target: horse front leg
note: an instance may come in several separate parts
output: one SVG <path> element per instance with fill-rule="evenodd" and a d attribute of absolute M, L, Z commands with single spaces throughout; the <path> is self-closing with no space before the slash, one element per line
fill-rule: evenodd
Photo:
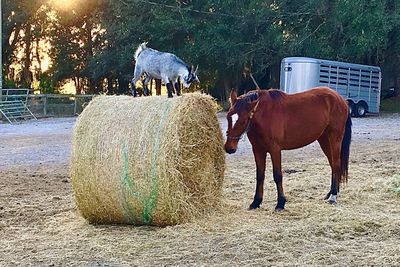
<path fill-rule="evenodd" d="M 283 182 L 281 164 L 281 153 L 280 149 L 275 151 L 271 153 L 271 158 L 273 166 L 273 176 L 277 189 L 277 204 L 275 208 L 275 211 L 280 211 L 284 210 L 284 207 L 286 202 L 286 198 L 283 191 Z"/>
<path fill-rule="evenodd" d="M 261 203 L 262 203 L 264 190 L 265 171 L 266 157 L 266 152 L 256 151 L 253 147 L 253 153 L 255 158 L 256 164 L 256 189 L 254 199 L 252 203 L 250 204 L 249 209 L 250 210 L 254 209 L 259 208 Z"/>

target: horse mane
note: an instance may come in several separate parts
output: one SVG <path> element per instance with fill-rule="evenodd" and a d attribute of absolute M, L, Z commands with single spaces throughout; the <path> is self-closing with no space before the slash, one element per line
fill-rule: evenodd
<path fill-rule="evenodd" d="M 278 101 L 282 99 L 285 95 L 285 93 L 280 90 L 276 89 L 270 89 L 266 92 L 268 92 L 270 97 L 271 97 L 272 100 Z"/>
<path fill-rule="evenodd" d="M 269 95 L 272 100 L 278 102 L 283 99 L 286 95 L 284 92 L 278 89 L 270 89 L 266 90 L 254 90 L 240 96 L 235 104 L 235 112 L 241 111 L 247 104 L 257 100 L 263 95 Z"/>
<path fill-rule="evenodd" d="M 250 103 L 259 99 L 259 92 L 257 91 L 251 91 L 239 97 L 235 103 L 234 112 L 237 113 L 242 110 L 246 106 Z"/>

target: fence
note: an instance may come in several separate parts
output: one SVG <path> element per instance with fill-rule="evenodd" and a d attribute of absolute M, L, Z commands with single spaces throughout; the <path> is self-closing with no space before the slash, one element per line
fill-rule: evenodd
<path fill-rule="evenodd" d="M 26 104 L 27 104 L 29 93 L 29 89 L 0 89 L 0 112 L 3 117 L 10 123 L 15 123 L 22 120 L 36 119 L 36 118 L 29 109 Z"/>
<path fill-rule="evenodd" d="M 27 104 L 31 111 L 38 117 L 49 117 L 47 116 L 62 117 L 74 116 L 81 113 L 85 105 L 92 100 L 95 95 L 68 95 L 46 94 L 41 95 L 29 95 Z"/>
<path fill-rule="evenodd" d="M 81 113 L 86 104 L 92 100 L 96 95 L 73 95 L 51 94 L 31 94 L 23 96 L 21 95 L 10 95 L 0 94 L 0 101 L 10 100 L 16 98 L 18 99 L 22 97 L 27 106 L 32 112 L 36 117 L 64 117 L 75 116 Z M 5 120 L 4 116 L 0 115 L 0 120 Z"/>

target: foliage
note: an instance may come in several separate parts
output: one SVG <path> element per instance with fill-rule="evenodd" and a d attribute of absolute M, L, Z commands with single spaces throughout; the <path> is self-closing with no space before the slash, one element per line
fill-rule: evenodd
<path fill-rule="evenodd" d="M 53 78 L 47 73 L 44 73 L 40 75 L 39 83 L 39 87 L 40 93 L 45 94 L 54 94 L 59 92 L 56 89 L 55 83 Z"/>
<path fill-rule="evenodd" d="M 3 88 L 10 89 L 18 88 L 17 84 L 16 84 L 15 80 L 11 79 L 5 79 L 3 82 Z"/>
<path fill-rule="evenodd" d="M 137 46 L 145 41 L 155 49 L 174 53 L 190 64 L 198 65 L 202 89 L 222 99 L 226 99 L 231 88 L 238 88 L 243 91 L 254 87 L 247 72 L 251 70 L 261 87 L 277 87 L 279 83 L 280 61 L 286 56 L 304 56 L 381 66 L 383 70 L 382 90 L 391 87 L 400 88 L 400 0 L 337 0 L 333 1 L 325 0 L 269 1 L 261 0 L 238 1 L 230 0 L 151 0 L 98 0 L 76 1 L 69 10 L 59 9 L 47 0 L 34 1 L 20 0 L 1 0 L 6 3 L 3 15 L 4 26 L 3 41 L 6 77 L 10 72 L 10 64 L 20 64 L 26 72 L 18 83 L 29 82 L 27 71 L 32 57 L 26 47 L 33 48 L 36 40 L 50 40 L 52 48 L 50 52 L 53 64 L 50 73 L 55 85 L 61 85 L 65 79 L 74 79 L 79 92 L 102 92 L 124 94 L 128 92 L 134 64 L 133 55 Z M 17 51 L 26 49 L 23 58 L 17 58 Z M 29 36 L 19 34 L 32 32 Z"/>
<path fill-rule="evenodd" d="M 400 113 L 400 97 L 394 97 L 386 99 L 385 99 L 381 101 L 381 111 L 385 112 L 396 113 Z"/>

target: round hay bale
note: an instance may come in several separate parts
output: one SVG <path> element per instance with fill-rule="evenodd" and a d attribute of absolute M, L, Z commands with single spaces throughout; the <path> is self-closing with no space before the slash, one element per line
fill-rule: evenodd
<path fill-rule="evenodd" d="M 71 177 L 76 203 L 83 217 L 92 223 L 116 223 L 140 225 L 154 225 L 161 226 L 179 224 L 205 215 L 216 209 L 220 202 L 225 165 L 225 158 L 223 148 L 223 136 L 216 115 L 216 104 L 211 97 L 196 93 L 170 99 L 163 97 L 149 97 L 135 98 L 127 96 L 100 96 L 91 101 L 79 117 L 74 130 L 71 167 Z"/>

